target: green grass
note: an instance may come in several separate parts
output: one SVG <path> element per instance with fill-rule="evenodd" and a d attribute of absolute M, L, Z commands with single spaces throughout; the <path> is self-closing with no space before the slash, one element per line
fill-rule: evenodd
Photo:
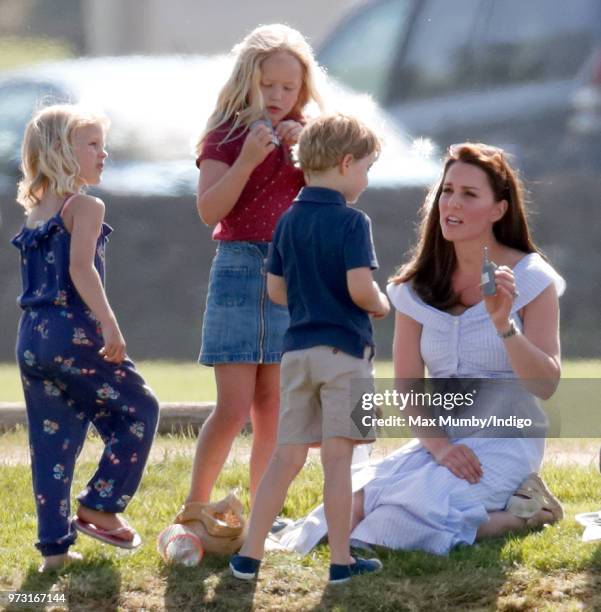
<path fill-rule="evenodd" d="M 39 557 L 32 544 L 37 535 L 25 430 L 0 435 L 0 487 L 4 501 L 0 509 L 0 590 L 43 591 L 54 588 L 69 593 L 71 609 L 84 610 L 290 610 L 320 609 L 327 610 L 558 610 L 601 609 L 601 548 L 580 542 L 581 529 L 573 519 L 575 513 L 601 508 L 600 478 L 595 465 L 600 440 L 549 440 L 543 476 L 565 505 L 566 520 L 540 532 L 494 540 L 455 551 L 443 558 L 419 552 L 381 552 L 386 569 L 380 575 L 356 581 L 342 589 L 333 590 L 326 587 L 328 549 L 322 545 L 305 558 L 289 553 L 269 553 L 256 585 L 241 584 L 228 576 L 226 559 L 206 558 L 197 569 L 164 565 L 155 550 L 156 535 L 171 521 L 187 492 L 195 441 L 184 436 L 161 436 L 156 439 L 142 487 L 127 511 L 128 518 L 139 530 L 146 544 L 140 550 L 129 554 L 103 546 L 83 536 L 75 548 L 86 556 L 84 563 L 44 577 L 36 573 Z M 212 370 L 193 363 L 141 362 L 138 367 L 163 401 L 212 400 L 216 396 Z M 321 500 L 322 474 L 314 456 L 292 486 L 283 514 L 299 518 Z M 247 507 L 249 438 L 240 435 L 215 492 L 216 497 L 236 488 Z M 93 436 L 83 449 L 72 492 L 77 493 L 91 475 L 102 444 Z M 17 368 L 11 364 L 0 364 L 0 401 L 20 401 L 21 394 Z M 571 361 L 564 364 L 564 377 L 597 377 L 601 372 L 601 361 Z M 384 456 L 400 444 L 398 440 L 379 440 L 376 447 L 376 455 Z M 392 377 L 391 362 L 377 363 L 378 377 Z"/>
<path fill-rule="evenodd" d="M 0 70 L 10 69 L 44 61 L 56 60 L 68 58 L 73 56 L 73 51 L 69 44 L 65 41 L 57 39 L 26 37 L 0 37 Z"/>
<path fill-rule="evenodd" d="M 214 377 L 212 368 L 201 366 L 192 362 L 150 361 L 141 361 L 137 365 L 140 371 L 161 401 L 213 401 L 216 396 Z M 20 380 L 16 366 L 11 363 L 0 363 L 0 402 L 22 402 L 23 398 Z M 563 376 L 574 378 L 588 378 L 601 377 L 601 360 L 570 360 L 563 363 Z M 393 373 L 392 361 L 379 361 L 376 365 L 376 373 L 379 378 L 393 378 Z"/>
<path fill-rule="evenodd" d="M 445 558 L 418 552 L 380 552 L 386 569 L 379 575 L 356 580 L 346 587 L 335 589 L 326 588 L 328 556 L 326 546 L 320 546 L 307 557 L 281 552 L 267 554 L 257 585 L 241 583 L 228 576 L 226 559 L 207 557 L 197 569 L 165 565 L 154 548 L 156 536 L 172 519 L 187 492 L 194 441 L 182 436 L 158 438 L 142 485 L 126 514 L 144 538 L 145 545 L 134 553 L 125 553 L 81 536 L 75 548 L 84 554 L 85 562 L 46 576 L 37 575 L 38 554 L 34 549 L 36 522 L 28 463 L 20 461 L 15 449 L 26 444 L 24 430 L 0 437 L 0 486 L 4 501 L 0 509 L 0 589 L 30 591 L 62 590 L 69 594 L 71 609 L 82 610 L 271 610 L 505 610 L 557 610 L 598 609 L 601 604 L 601 548 L 580 542 L 581 529 L 573 519 L 574 513 L 599 508 L 599 475 L 594 467 L 548 462 L 542 471 L 547 482 L 565 504 L 566 520 L 538 532 L 503 538 L 453 551 Z M 283 512 L 292 517 L 302 516 L 321 500 L 322 473 L 314 455 L 292 486 Z M 237 488 L 244 503 L 248 503 L 247 437 L 241 436 L 219 481 L 215 496 Z M 77 493 L 94 471 L 93 455 L 102 448 L 97 438 L 92 438 L 78 465 L 73 490 Z M 556 447 L 565 441 L 553 441 Z"/>
<path fill-rule="evenodd" d="M 161 401 L 194 401 L 192 402 L 215 400 L 216 394 L 213 368 L 205 367 L 193 362 L 146 361 L 137 363 L 138 368 Z M 23 402 L 21 383 L 17 368 L 14 364 L 0 363 L 0 402 Z"/>

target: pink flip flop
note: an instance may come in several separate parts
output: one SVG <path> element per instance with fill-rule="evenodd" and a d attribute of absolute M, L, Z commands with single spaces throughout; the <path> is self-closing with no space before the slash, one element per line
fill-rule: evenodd
<path fill-rule="evenodd" d="M 122 527 L 111 530 L 104 529 L 93 524 L 84 521 L 78 518 L 74 518 L 72 522 L 75 528 L 82 533 L 105 543 L 121 548 L 130 550 L 139 547 L 141 543 L 141 539 L 138 533 L 132 527 Z M 117 536 L 126 532 L 134 533 L 133 540 L 125 540 Z"/>

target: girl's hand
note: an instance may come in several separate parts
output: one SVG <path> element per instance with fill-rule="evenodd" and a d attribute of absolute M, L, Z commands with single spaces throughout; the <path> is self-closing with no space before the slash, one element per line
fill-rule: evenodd
<path fill-rule="evenodd" d="M 240 161 L 253 167 L 253 169 L 261 163 L 275 148 L 275 146 L 272 141 L 272 131 L 265 123 L 256 123 L 249 132 L 242 147 L 239 157 Z"/>
<path fill-rule="evenodd" d="M 496 294 L 492 296 L 484 296 L 485 305 L 491 319 L 498 330 L 504 331 L 508 326 L 512 306 L 517 293 L 514 274 L 510 267 L 504 266 L 499 266 L 495 271 Z"/>
<path fill-rule="evenodd" d="M 483 473 L 481 464 L 478 458 L 472 450 L 467 445 L 449 443 L 435 453 L 434 457 L 437 463 L 448 468 L 455 476 L 466 480 L 471 484 L 476 484 L 481 478 Z"/>
<path fill-rule="evenodd" d="M 99 353 L 104 359 L 106 361 L 113 363 L 120 363 L 124 360 L 126 353 L 126 344 L 122 334 L 116 321 L 111 321 L 106 324 L 102 324 L 102 333 L 104 345 L 100 350 Z"/>
<path fill-rule="evenodd" d="M 303 126 L 299 123 L 293 120 L 287 120 L 279 123 L 275 130 L 280 142 L 286 146 L 292 146 L 296 144 L 302 130 Z"/>

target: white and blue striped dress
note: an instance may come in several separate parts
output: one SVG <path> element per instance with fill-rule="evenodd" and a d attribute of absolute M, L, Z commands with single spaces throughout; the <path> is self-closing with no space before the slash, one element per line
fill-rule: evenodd
<path fill-rule="evenodd" d="M 483 469 L 482 479 L 474 485 L 453 475 L 446 467 L 438 465 L 429 452 L 424 449 L 418 440 L 413 440 L 376 464 L 365 463 L 353 466 L 353 491 L 364 489 L 365 518 L 350 535 L 354 539 L 395 549 L 422 550 L 441 555 L 447 554 L 454 546 L 474 543 L 478 526 L 488 520 L 488 512 L 503 509 L 511 495 L 531 472 L 539 469 L 544 449 L 544 438 L 505 438 L 465 437 L 454 441 L 469 446 L 479 458 Z M 456 317 L 425 304 L 407 284 L 390 285 L 387 289 L 391 302 L 397 310 L 418 321 L 422 325 L 421 354 L 431 377 L 515 378 L 502 341 L 498 337 L 482 301 Z M 517 313 L 553 282 L 559 296 L 565 289 L 565 281 L 539 254 L 531 253 L 521 259 L 514 269 L 518 293 L 512 311 L 518 327 L 522 324 Z M 286 548 L 305 554 L 327 533 L 323 506 L 319 506 L 295 529 L 284 535 L 281 542 Z"/>

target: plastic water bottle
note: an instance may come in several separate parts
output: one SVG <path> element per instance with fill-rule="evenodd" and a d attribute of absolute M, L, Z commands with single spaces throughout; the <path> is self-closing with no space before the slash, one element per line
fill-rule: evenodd
<path fill-rule="evenodd" d="M 184 525 L 178 524 L 174 524 L 165 528 L 159 535 L 157 541 L 157 549 L 165 561 L 173 563 L 178 563 L 190 567 L 198 565 L 202 559 L 204 551 L 200 538 L 190 529 Z"/>

